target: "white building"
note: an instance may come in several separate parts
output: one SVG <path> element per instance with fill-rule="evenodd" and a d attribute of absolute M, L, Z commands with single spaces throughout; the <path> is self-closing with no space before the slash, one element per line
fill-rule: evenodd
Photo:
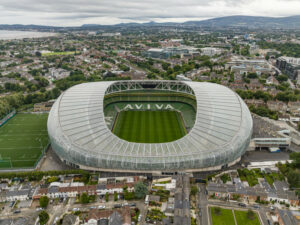
<path fill-rule="evenodd" d="M 211 57 L 212 56 L 221 54 L 223 51 L 224 50 L 217 48 L 208 47 L 204 48 L 201 48 L 201 55 L 206 55 Z"/>

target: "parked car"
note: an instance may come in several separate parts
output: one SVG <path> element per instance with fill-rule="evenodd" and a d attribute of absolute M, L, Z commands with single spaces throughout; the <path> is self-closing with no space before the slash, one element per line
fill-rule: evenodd
<path fill-rule="evenodd" d="M 261 207 L 258 205 L 253 205 L 253 208 L 258 209 Z"/>
<path fill-rule="evenodd" d="M 237 204 L 241 207 L 246 207 L 246 204 L 242 203 L 239 203 Z"/>
<path fill-rule="evenodd" d="M 14 214 L 20 213 L 22 211 L 20 210 L 16 210 L 15 209 Z"/>
<path fill-rule="evenodd" d="M 121 208 L 123 206 L 120 204 L 116 204 L 115 203 L 114 208 Z"/>
<path fill-rule="evenodd" d="M 9 207 L 13 207 L 13 206 L 15 203 L 15 201 L 12 201 L 9 205 Z"/>

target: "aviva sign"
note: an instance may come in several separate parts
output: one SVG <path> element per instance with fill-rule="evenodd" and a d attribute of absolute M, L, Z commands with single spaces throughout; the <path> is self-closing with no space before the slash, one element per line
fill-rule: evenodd
<path fill-rule="evenodd" d="M 174 107 L 169 104 L 127 104 L 127 106 L 126 104 L 122 110 L 174 110 Z"/>

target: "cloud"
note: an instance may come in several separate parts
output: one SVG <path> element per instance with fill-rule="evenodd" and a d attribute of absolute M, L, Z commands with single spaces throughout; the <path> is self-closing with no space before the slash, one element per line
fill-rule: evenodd
<path fill-rule="evenodd" d="M 164 22 L 168 21 L 179 22 L 190 20 L 198 20 L 216 17 L 234 15 L 274 16 L 275 17 L 295 15 L 300 15 L 300 0 L 209 0 L 147 0 L 54 0 L 0 0 L 0 24 L 31 24 L 54 25 L 66 26 L 79 25 L 86 23 L 101 24 L 112 24 L 124 22 L 144 22 L 151 21 Z"/>

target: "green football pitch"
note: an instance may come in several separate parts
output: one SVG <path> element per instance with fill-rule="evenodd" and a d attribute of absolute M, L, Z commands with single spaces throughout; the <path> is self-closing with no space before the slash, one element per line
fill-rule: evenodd
<path fill-rule="evenodd" d="M 123 139 L 131 142 L 142 143 L 160 143 L 173 141 L 178 139 L 184 136 L 186 132 L 183 122 L 179 113 L 175 111 L 121 111 L 118 115 L 115 124 L 113 128 L 113 133 L 119 137 Z"/>
<path fill-rule="evenodd" d="M 41 156 L 44 149 L 48 144 L 47 122 L 48 114 L 17 114 L 4 125 L 0 129 L 0 168 L 29 168 L 34 166 Z"/>

